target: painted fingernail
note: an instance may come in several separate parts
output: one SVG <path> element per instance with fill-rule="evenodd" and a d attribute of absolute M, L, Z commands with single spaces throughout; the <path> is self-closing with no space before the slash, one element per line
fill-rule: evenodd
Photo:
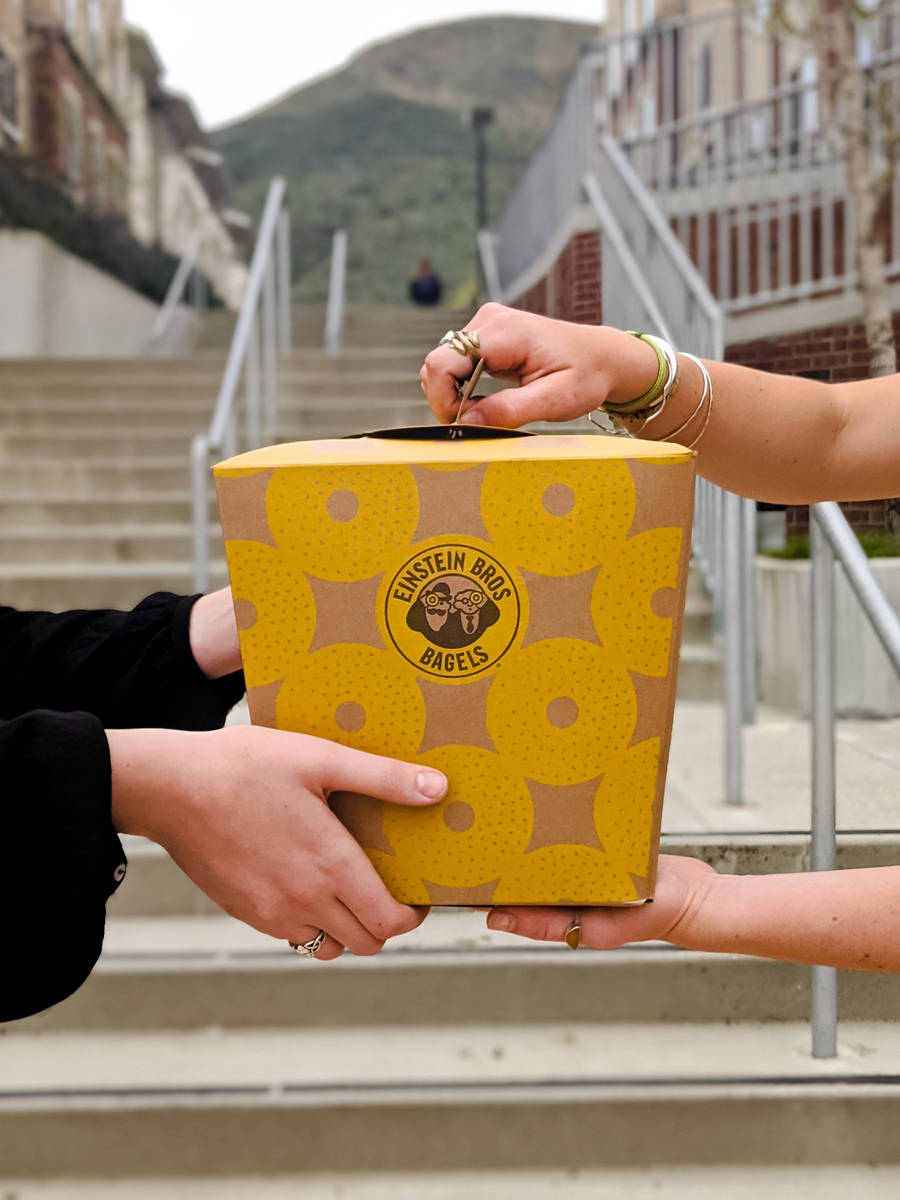
<path fill-rule="evenodd" d="M 493 930 L 504 932 L 514 932 L 514 918 L 509 914 L 501 912 L 494 912 L 487 918 L 487 927 Z"/>
<path fill-rule="evenodd" d="M 446 792 L 448 784 L 445 776 L 437 771 L 429 770 L 420 770 L 416 777 L 416 786 L 422 795 L 430 799 L 440 799 Z"/>
<path fill-rule="evenodd" d="M 565 943 L 570 949 L 575 950 L 579 948 L 581 941 L 581 925 L 575 922 L 567 931 L 564 937 Z"/>

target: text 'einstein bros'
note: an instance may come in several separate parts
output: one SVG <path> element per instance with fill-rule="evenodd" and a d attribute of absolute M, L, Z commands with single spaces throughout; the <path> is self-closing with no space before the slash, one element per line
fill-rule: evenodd
<path fill-rule="evenodd" d="M 501 431 L 447 427 L 269 447 L 234 458 L 214 468 L 253 722 L 310 733 L 355 747 L 438 767 L 450 777 L 449 795 L 432 809 L 404 808 L 354 796 L 332 797 L 332 805 L 366 850 L 390 890 L 405 903 L 630 904 L 652 897 L 690 544 L 694 467 L 692 453 L 681 446 L 593 436 L 504 436 Z"/>

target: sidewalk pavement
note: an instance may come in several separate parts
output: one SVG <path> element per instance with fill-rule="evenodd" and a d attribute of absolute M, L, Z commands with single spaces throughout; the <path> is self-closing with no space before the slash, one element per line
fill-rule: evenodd
<path fill-rule="evenodd" d="M 663 832 L 802 832 L 810 829 L 811 787 L 811 739 L 809 722 L 760 706 L 755 725 L 745 727 L 743 735 L 743 805 L 733 806 L 724 804 L 724 737 L 722 705 L 716 702 L 679 700 L 676 706 L 663 815 Z M 900 830 L 900 719 L 882 720 L 840 720 L 836 727 L 836 802 L 838 830 Z"/>
<path fill-rule="evenodd" d="M 724 804 L 724 737 L 722 705 L 718 702 L 681 700 L 676 705 L 662 824 L 663 833 L 719 833 L 804 832 L 810 829 L 811 783 L 810 723 L 775 710 L 759 707 L 756 723 L 745 728 L 743 736 L 743 805 L 733 806 Z M 871 830 L 900 830 L 900 719 L 882 720 L 840 720 L 836 727 L 836 804 L 838 831 Z M 246 723 L 249 719 L 245 702 L 233 711 L 228 723 Z"/>

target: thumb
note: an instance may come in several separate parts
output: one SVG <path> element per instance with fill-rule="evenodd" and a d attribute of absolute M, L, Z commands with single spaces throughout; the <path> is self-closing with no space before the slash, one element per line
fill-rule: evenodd
<path fill-rule="evenodd" d="M 563 373 L 554 373 L 518 387 L 510 387 L 479 398 L 466 408 L 461 419 L 461 424 L 480 424 L 503 428 L 515 428 L 534 421 L 567 421 L 582 415 L 592 407 L 589 403 L 580 404 L 572 383 Z"/>
<path fill-rule="evenodd" d="M 328 758 L 321 776 L 324 789 L 328 794 L 336 791 L 357 793 L 398 804 L 417 806 L 431 805 L 443 799 L 448 789 L 448 780 L 444 774 L 434 769 L 325 742 L 328 750 Z"/>

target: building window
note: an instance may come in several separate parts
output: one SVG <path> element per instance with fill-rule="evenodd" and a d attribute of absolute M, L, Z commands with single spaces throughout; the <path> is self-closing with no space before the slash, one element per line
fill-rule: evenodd
<path fill-rule="evenodd" d="M 17 75 L 15 65 L 4 53 L 0 47 L 0 118 L 12 125 L 17 125 L 18 117 L 17 88 Z"/>
<path fill-rule="evenodd" d="M 108 205 L 108 188 L 106 150 L 104 131 L 102 125 L 92 121 L 90 129 L 90 194 L 92 206 L 103 211 Z"/>
<path fill-rule="evenodd" d="M 63 123 L 64 127 L 66 176 L 73 189 L 79 189 L 83 183 L 84 171 L 85 136 L 83 113 L 80 101 L 71 96 L 66 96 L 63 101 Z"/>
<path fill-rule="evenodd" d="M 87 14 L 88 18 L 88 33 L 90 62 L 92 67 L 96 68 L 101 63 L 103 47 L 103 30 L 102 13 L 100 0 L 88 0 Z"/>
<path fill-rule="evenodd" d="M 127 209 L 126 173 L 122 151 L 118 146 L 112 146 L 108 148 L 107 157 L 108 187 L 108 206 L 110 210 L 120 215 L 124 214 Z"/>
<path fill-rule="evenodd" d="M 711 44 L 707 43 L 701 49 L 699 60 L 699 109 L 705 110 L 713 107 L 714 82 L 713 77 L 713 50 Z"/>

